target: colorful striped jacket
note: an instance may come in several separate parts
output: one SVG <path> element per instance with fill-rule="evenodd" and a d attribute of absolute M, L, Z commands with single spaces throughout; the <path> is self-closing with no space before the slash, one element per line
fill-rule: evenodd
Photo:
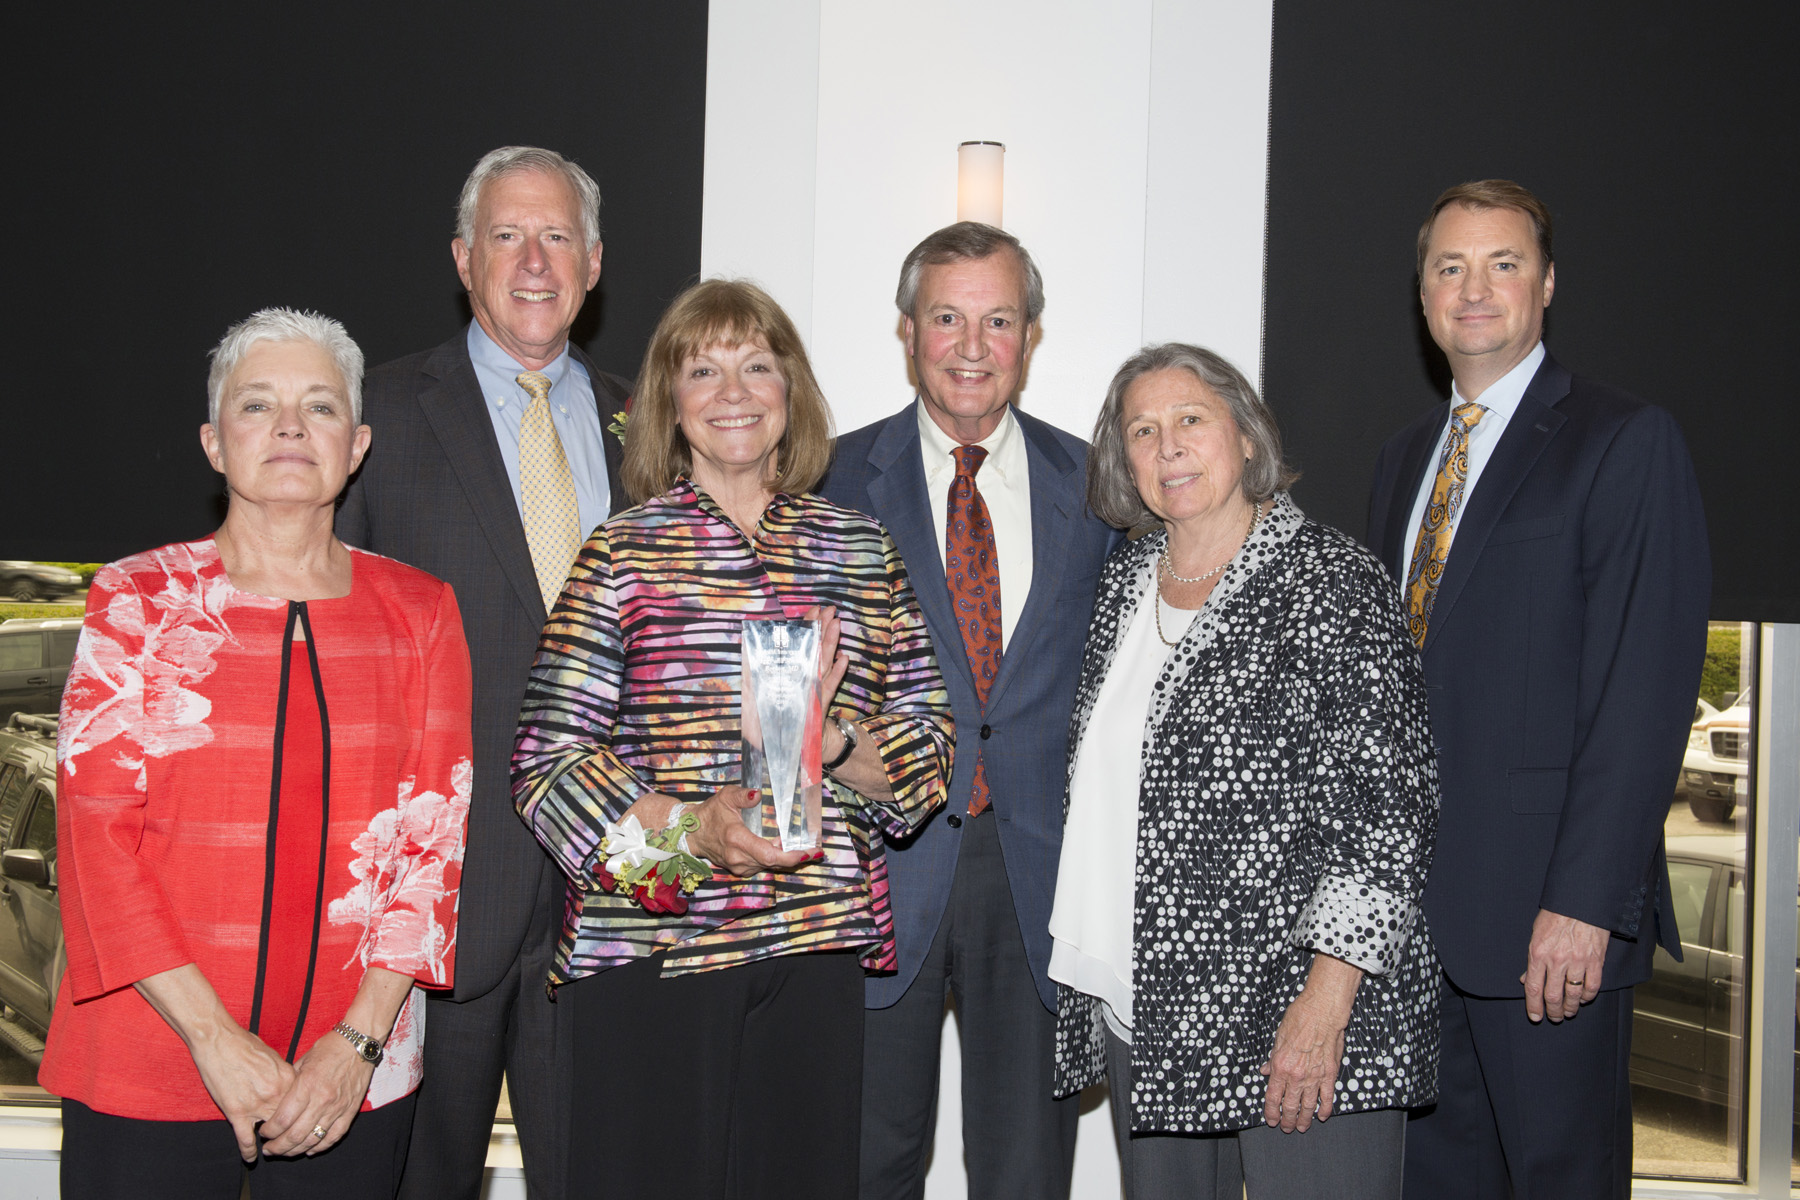
<path fill-rule="evenodd" d="M 519 812 L 570 879 L 569 897 L 552 982 L 565 982 L 665 950 L 664 974 L 705 971 L 792 953 L 855 949 L 867 970 L 893 970 L 895 957 L 881 837 L 911 833 L 945 798 L 952 760 L 953 717 L 921 614 L 896 547 L 879 522 L 811 495 L 777 495 L 748 541 L 711 498 L 684 479 L 668 492 L 609 520 L 585 544 L 544 632 L 526 691 L 513 762 L 514 799 Z M 794 616 L 816 604 L 836 607 L 849 667 L 829 711 L 858 721 L 881 751 L 894 798 L 874 804 L 826 779 L 822 861 L 793 874 L 760 874 L 742 880 L 720 873 L 701 885 L 682 916 L 657 915 L 598 887 L 596 868 L 605 827 L 648 790 L 697 801 L 740 779 L 740 623 L 747 618 Z"/>

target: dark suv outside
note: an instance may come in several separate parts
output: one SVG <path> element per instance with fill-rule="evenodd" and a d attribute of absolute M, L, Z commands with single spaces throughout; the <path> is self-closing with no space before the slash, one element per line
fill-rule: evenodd
<path fill-rule="evenodd" d="M 0 560 L 0 595 L 18 602 L 27 602 L 80 596 L 86 587 L 80 574 L 63 567 L 31 561 L 17 560 Z"/>
<path fill-rule="evenodd" d="M 0 728 L 0 1038 L 32 1059 L 40 1055 L 56 992 L 66 964 L 57 893 L 56 790 L 56 718 L 52 715 L 18 714 Z"/>

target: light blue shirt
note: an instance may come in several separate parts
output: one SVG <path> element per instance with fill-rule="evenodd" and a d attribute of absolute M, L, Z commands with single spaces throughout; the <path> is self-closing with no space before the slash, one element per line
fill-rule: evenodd
<path fill-rule="evenodd" d="M 1541 341 L 1513 369 L 1482 392 L 1476 401 L 1488 410 L 1470 433 L 1468 445 L 1468 470 L 1461 505 L 1451 528 L 1451 544 L 1485 467 L 1547 353 Z M 1419 531 L 1436 479 L 1450 420 L 1447 414 L 1413 507 L 1409 535 L 1402 549 L 1406 559 L 1399 565 L 1403 573 L 1409 571 Z M 1453 384 L 1449 408 L 1453 412 L 1465 399 Z"/>
<path fill-rule="evenodd" d="M 607 519 L 610 509 L 610 487 L 602 439 L 605 435 L 597 408 L 593 388 L 585 368 L 566 349 L 540 372 L 552 381 L 548 398 L 553 423 L 563 446 L 573 478 L 584 536 Z M 526 369 L 499 347 L 474 320 L 468 327 L 467 346 L 484 397 L 517 505 L 522 509 L 519 444 L 523 414 L 531 398 L 515 378 Z"/>

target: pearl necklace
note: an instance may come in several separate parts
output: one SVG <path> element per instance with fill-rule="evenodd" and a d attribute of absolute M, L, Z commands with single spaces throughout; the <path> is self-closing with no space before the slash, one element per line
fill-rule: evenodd
<path fill-rule="evenodd" d="M 1200 576 L 1191 578 L 1183 577 L 1174 572 L 1167 545 L 1159 557 L 1160 570 L 1176 581 L 1185 584 L 1205 582 L 1222 572 L 1236 556 L 1236 553 L 1213 569 Z M 1160 575 L 1157 581 L 1154 614 L 1156 631 L 1160 641 L 1168 648 L 1179 646 L 1179 641 L 1169 640 L 1163 630 L 1161 619 L 1161 609 L 1163 602 Z M 1244 540 L 1246 545 L 1262 518 L 1261 505 L 1254 505 Z"/>

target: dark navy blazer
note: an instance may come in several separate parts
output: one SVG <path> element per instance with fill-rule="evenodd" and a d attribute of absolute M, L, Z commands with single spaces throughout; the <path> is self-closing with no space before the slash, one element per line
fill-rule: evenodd
<path fill-rule="evenodd" d="M 985 757 L 994 810 L 981 820 L 996 819 L 1018 920 L 1041 1001 L 1054 1013 L 1057 999 L 1047 973 L 1051 944 L 1048 930 L 1061 844 L 1069 719 L 1100 568 L 1121 535 L 1085 511 L 1085 442 L 1015 409 L 1028 456 L 1033 558 L 1031 584 L 983 716 L 948 594 L 940 548 L 945 519 L 929 507 L 915 405 L 838 439 L 834 464 L 819 492 L 831 501 L 874 516 L 884 523 L 907 565 L 953 706 L 958 747 L 948 802 L 912 839 L 886 847 L 899 961 L 898 974 L 867 980 L 867 1006 L 884 1008 L 898 1001 L 915 978 L 947 905 L 966 816 L 978 748 Z"/>
<path fill-rule="evenodd" d="M 1541 908 L 1612 930 L 1602 988 L 1629 986 L 1648 978 L 1655 943 L 1681 954 L 1663 858 L 1662 833 L 1691 721 L 1704 650 L 1711 572 L 1704 513 L 1692 464 L 1676 422 L 1666 412 L 1608 386 L 1574 376 L 1546 355 L 1461 514 L 1422 652 L 1443 794 L 1436 851 L 1423 905 L 1445 971 L 1458 988 L 1483 997 L 1518 997 L 1534 919 Z M 1448 403 L 1435 406 L 1387 443 L 1378 461 L 1369 514 L 1368 543 L 1401 580 L 1415 539 L 1410 513 L 1425 475 L 1436 470 Z"/>

